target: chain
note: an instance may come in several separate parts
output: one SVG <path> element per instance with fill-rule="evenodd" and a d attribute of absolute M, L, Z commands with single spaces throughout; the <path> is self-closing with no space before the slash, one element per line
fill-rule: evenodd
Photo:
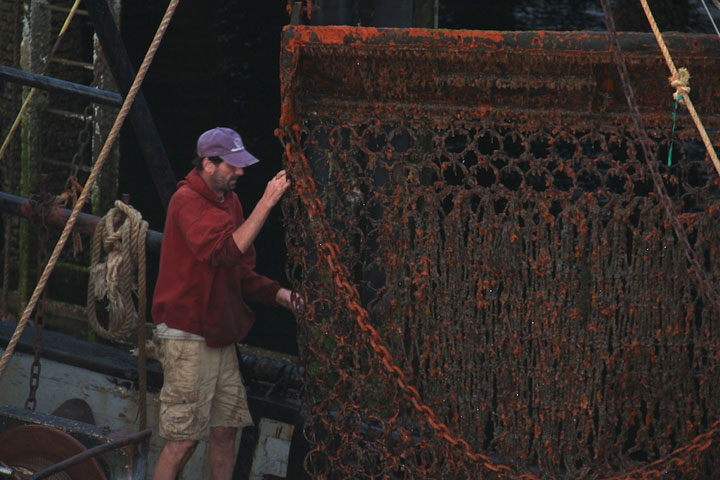
<path fill-rule="evenodd" d="M 24 407 L 34 412 L 37 406 L 36 394 L 39 387 L 41 370 L 41 356 L 43 349 L 43 340 L 42 335 L 45 324 L 45 313 L 47 297 L 47 292 L 45 291 L 37 305 L 33 322 L 35 329 L 35 336 L 33 342 L 33 346 L 34 358 L 31 367 L 29 378 L 29 393 Z M 37 256 L 38 273 L 43 270 L 48 261 L 49 230 L 44 220 L 46 217 L 52 204 L 52 197 L 44 191 L 41 195 L 31 200 L 35 214 L 39 216 L 40 231 L 38 236 L 39 242 Z"/>
<path fill-rule="evenodd" d="M 370 322 L 368 311 L 360 303 L 358 290 L 348 282 L 349 274 L 341 259 L 340 248 L 334 240 L 329 228 L 326 224 L 323 204 L 315 193 L 316 189 L 312 178 L 307 177 L 302 179 L 297 179 L 297 190 L 302 193 L 302 200 L 308 210 L 308 215 L 317 220 L 314 224 L 319 228 L 313 232 L 318 250 L 324 252 L 323 257 L 327 265 L 337 297 L 342 299 L 347 308 L 353 315 L 360 329 L 370 337 L 369 342 L 378 360 L 406 396 L 413 407 L 428 423 L 435 432 L 438 438 L 445 441 L 473 462 L 492 472 L 500 478 L 513 478 L 535 480 L 539 478 L 531 473 L 517 474 L 509 466 L 495 463 L 489 456 L 474 451 L 467 441 L 454 435 L 450 429 L 424 401 L 418 390 L 408 382 L 405 374 L 397 365 L 390 350 L 385 346 L 378 331 Z M 289 135 L 282 139 L 284 132 L 278 130 L 276 134 L 280 136 L 290 162 L 301 164 L 306 171 L 311 170 L 303 153 L 293 151 L 293 146 L 300 143 L 298 130 L 294 140 Z"/>
<path fill-rule="evenodd" d="M 434 95 L 464 107 L 436 112 L 402 90 L 377 106 L 362 94 L 386 83 L 365 77 L 359 100 L 371 102 L 367 109 L 319 109 L 306 80 L 336 68 L 349 82 L 355 73 L 357 49 L 313 37 L 311 56 L 300 75 L 296 68 L 303 49 L 287 44 L 293 55 L 285 56 L 283 121 L 277 135 L 285 148 L 284 163 L 294 186 L 282 203 L 287 224 L 288 276 L 306 306 L 298 316 L 298 334 L 306 375 L 304 434 L 312 446 L 303 465 L 312 478 L 387 478 L 516 478 L 523 473 L 545 478 L 712 478 L 717 465 L 719 403 L 717 365 L 720 347 L 716 309 L 697 279 L 699 265 L 713 284 L 720 276 L 716 207 L 717 182 L 709 178 L 691 131 L 677 133 L 685 141 L 675 144 L 680 162 L 670 170 L 649 162 L 624 103 L 609 116 L 579 113 L 571 119 L 547 114 L 543 100 L 539 112 L 519 105 L 492 112 L 470 108 L 465 116 L 464 95 L 439 85 Z M 428 39 L 408 50 L 378 39 L 379 49 L 363 58 L 362 72 L 385 72 L 387 54 L 398 55 L 398 75 L 434 59 L 465 67 L 464 60 Z M 482 63 L 477 69 L 502 76 L 508 71 L 553 75 L 555 62 L 515 52 L 494 65 Z M 654 155 L 670 141 L 664 130 L 656 127 L 645 146 Z M 586 73 L 613 59 L 606 43 Z M 305 32 L 321 37 L 325 29 L 309 27 Z"/>
<path fill-rule="evenodd" d="M 92 130 L 95 108 L 91 102 L 85 108 L 83 113 L 84 123 L 83 129 L 78 133 L 77 140 L 77 149 L 72 158 L 69 174 L 65 184 L 65 191 L 54 200 L 56 204 L 71 208 L 77 201 L 78 196 L 82 189 L 82 184 L 78 181 L 79 168 L 83 164 L 85 153 L 92 138 Z M 98 54 L 95 60 L 93 80 L 90 84 L 91 87 L 95 87 L 99 84 L 99 80 L 105 69 L 106 64 L 101 50 L 98 50 Z M 74 256 L 83 250 L 82 243 L 82 236 L 77 232 L 73 232 L 72 237 Z"/>
<path fill-rule="evenodd" d="M 77 140 L 78 148 L 72 158 L 70 176 L 66 184 L 66 189 L 77 192 L 76 185 L 78 185 L 77 181 L 73 182 L 72 180 L 77 178 L 79 167 L 82 163 L 84 158 L 84 154 L 92 137 L 92 126 L 94 118 L 95 106 L 91 103 L 85 107 L 83 116 L 84 120 L 84 128 L 78 133 Z M 104 55 L 102 54 L 102 50 L 98 50 L 98 54 L 94 62 L 93 77 L 90 87 L 98 87 L 100 76 L 104 73 L 105 67 Z M 77 193 L 73 194 L 76 200 Z"/>

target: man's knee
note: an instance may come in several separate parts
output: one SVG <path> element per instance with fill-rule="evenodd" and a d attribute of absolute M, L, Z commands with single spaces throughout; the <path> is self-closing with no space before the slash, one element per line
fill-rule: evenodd
<path fill-rule="evenodd" d="M 165 449 L 171 456 L 179 461 L 193 452 L 198 443 L 198 440 L 186 440 L 178 441 L 174 440 L 170 440 L 166 442 L 164 449 Z"/>
<path fill-rule="evenodd" d="M 238 429 L 234 427 L 212 427 L 210 433 L 210 439 L 211 443 L 228 444 L 226 443 L 234 444 L 237 434 Z"/>

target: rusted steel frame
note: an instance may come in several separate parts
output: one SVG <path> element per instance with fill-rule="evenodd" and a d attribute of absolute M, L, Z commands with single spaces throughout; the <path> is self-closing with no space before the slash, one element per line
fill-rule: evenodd
<path fill-rule="evenodd" d="M 121 106 L 123 102 L 122 96 L 116 93 L 107 91 L 54 78 L 27 72 L 17 69 L 0 65 L 0 78 L 20 84 L 57 92 L 68 94 L 100 104 L 117 107 Z"/>
<path fill-rule="evenodd" d="M 53 465 L 32 475 L 29 480 L 37 480 L 48 477 L 53 474 L 62 471 L 87 459 L 95 457 L 101 454 L 124 446 L 137 444 L 146 441 L 152 434 L 152 429 L 146 429 L 139 432 L 130 434 L 102 445 L 96 446 L 63 461 Z M 145 452 L 144 458 L 147 452 L 147 442 L 141 447 Z M 134 474 L 132 478 L 142 478 Z"/>
<path fill-rule="evenodd" d="M 40 212 L 31 200 L 4 192 L 0 192 L 0 211 L 17 216 L 21 216 L 31 220 L 42 218 L 43 222 L 47 225 L 56 228 L 63 228 L 71 214 L 70 210 L 55 205 Z M 94 234 L 95 228 L 100 221 L 99 217 L 90 214 L 80 213 L 72 230 L 83 234 L 90 235 Z M 149 230 L 147 237 L 147 248 L 155 252 L 159 252 L 162 240 L 162 233 L 160 232 Z"/>
<path fill-rule="evenodd" d="M 297 115 L 316 118 L 362 118 L 383 108 L 383 116 L 392 115 L 426 119 L 431 108 L 433 115 L 457 116 L 460 110 L 464 118 L 479 119 L 493 113 L 547 116 L 577 113 L 611 117 L 627 113 L 621 84 L 613 63 L 607 34 L 597 32 L 503 32 L 368 28 L 333 26 L 288 26 L 284 28 L 281 58 L 281 126 L 294 125 Z M 672 89 L 668 86 L 667 75 L 652 35 L 643 33 L 620 34 L 620 42 L 627 57 L 631 79 L 643 88 L 638 93 L 638 103 L 644 119 L 650 124 L 667 128 L 672 110 Z M 698 107 L 713 127 L 720 125 L 720 105 L 711 94 L 720 79 L 720 46 L 711 35 L 667 34 L 667 44 L 686 60 L 694 71 L 692 90 L 698 93 Z M 420 69 L 407 72 L 408 60 Z M 365 67 L 371 62 L 375 69 L 370 71 Z"/>
<path fill-rule="evenodd" d="M 146 101 L 141 91 L 139 91 L 129 113 L 129 117 L 155 186 L 165 209 L 167 209 L 170 199 L 176 188 L 176 178 Z M 90 16 L 95 32 L 102 47 L 106 61 L 111 70 L 119 90 L 124 96 L 128 93 L 136 74 L 106 1 L 102 0 L 86 0 L 84 3 Z"/>
<path fill-rule="evenodd" d="M 589 32 L 514 31 L 510 32 L 469 30 L 442 30 L 410 28 L 404 29 L 334 26 L 315 26 L 299 25 L 284 27 L 283 32 L 284 38 L 291 41 L 293 47 L 299 47 L 315 45 L 357 47 L 365 45 L 392 48 L 420 47 L 438 49 L 449 48 L 457 52 L 470 52 L 481 49 L 496 53 L 541 53 L 562 52 L 571 57 L 580 57 L 592 52 L 600 52 L 610 56 L 608 36 L 604 33 Z M 687 54 L 709 56 L 718 54 L 720 49 L 713 35 L 668 33 L 666 37 L 673 50 L 683 51 Z M 650 53 L 659 60 L 654 37 L 650 34 L 621 32 L 618 37 L 625 54 L 640 53 Z"/>

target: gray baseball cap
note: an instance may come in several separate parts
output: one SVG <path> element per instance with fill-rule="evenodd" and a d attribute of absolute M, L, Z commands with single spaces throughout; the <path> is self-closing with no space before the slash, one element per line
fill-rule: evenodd
<path fill-rule="evenodd" d="M 244 168 L 260 161 L 247 151 L 239 134 L 235 131 L 229 128 L 223 127 L 217 127 L 203 133 L 197 140 L 197 153 L 200 158 L 209 157 L 219 157 L 224 161 L 232 166 Z"/>

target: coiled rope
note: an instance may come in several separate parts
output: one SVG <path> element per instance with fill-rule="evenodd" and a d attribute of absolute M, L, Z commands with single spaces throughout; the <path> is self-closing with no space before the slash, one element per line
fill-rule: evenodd
<path fill-rule="evenodd" d="M 145 332 L 145 320 L 147 304 L 146 295 L 146 239 L 149 226 L 142 218 L 139 212 L 118 199 L 114 208 L 109 211 L 97 225 L 93 238 L 93 250 L 88 283 L 87 313 L 89 322 L 95 331 L 105 338 L 116 340 L 124 339 L 135 325 L 137 325 L 138 363 L 138 398 L 140 430 L 147 426 L 146 397 L 147 384 L 146 369 Z M 109 320 L 107 329 L 98 322 L 96 310 L 97 299 L 108 299 Z M 138 303 L 136 311 L 133 300 L 133 292 L 137 293 Z M 108 252 L 104 262 L 100 261 L 103 251 Z M 134 282 L 136 272 L 138 280 Z"/>
<path fill-rule="evenodd" d="M 671 73 L 669 80 L 672 87 L 676 89 L 672 97 L 686 106 L 697 128 L 717 172 L 720 176 L 720 162 L 712 144 L 689 96 L 690 88 L 688 84 L 690 76 L 688 70 L 683 68 L 679 70 L 676 68 L 668 49 L 664 41 L 646 0 L 640 0 L 642 6 L 663 56 Z"/>
<path fill-rule="evenodd" d="M 119 134 L 121 128 L 139 91 L 145 77 L 178 4 L 180 0 L 171 0 L 140 68 L 127 95 L 108 136 L 78 199 L 48 262 L 25 309 L 16 329 L 0 361 L 0 377 L 1 377 L 25 327 L 46 285 L 50 275 L 70 234 L 80 212 L 86 201 L 108 155 L 114 142 Z"/>
<path fill-rule="evenodd" d="M 118 340 L 125 338 L 136 323 L 139 329 L 144 327 L 146 299 L 146 242 L 148 223 L 143 220 L 139 212 L 121 201 L 117 200 L 114 208 L 109 211 L 97 225 L 93 239 L 93 250 L 88 285 L 87 311 L 89 323 L 97 333 L 107 339 Z M 109 318 L 107 329 L 98 322 L 96 310 L 97 301 L 106 297 L 108 301 Z M 137 292 L 138 306 L 137 311 L 133 299 L 133 292 Z M 137 271 L 138 281 L 134 283 L 134 276 Z M 102 262 L 103 251 L 108 254 Z"/>

